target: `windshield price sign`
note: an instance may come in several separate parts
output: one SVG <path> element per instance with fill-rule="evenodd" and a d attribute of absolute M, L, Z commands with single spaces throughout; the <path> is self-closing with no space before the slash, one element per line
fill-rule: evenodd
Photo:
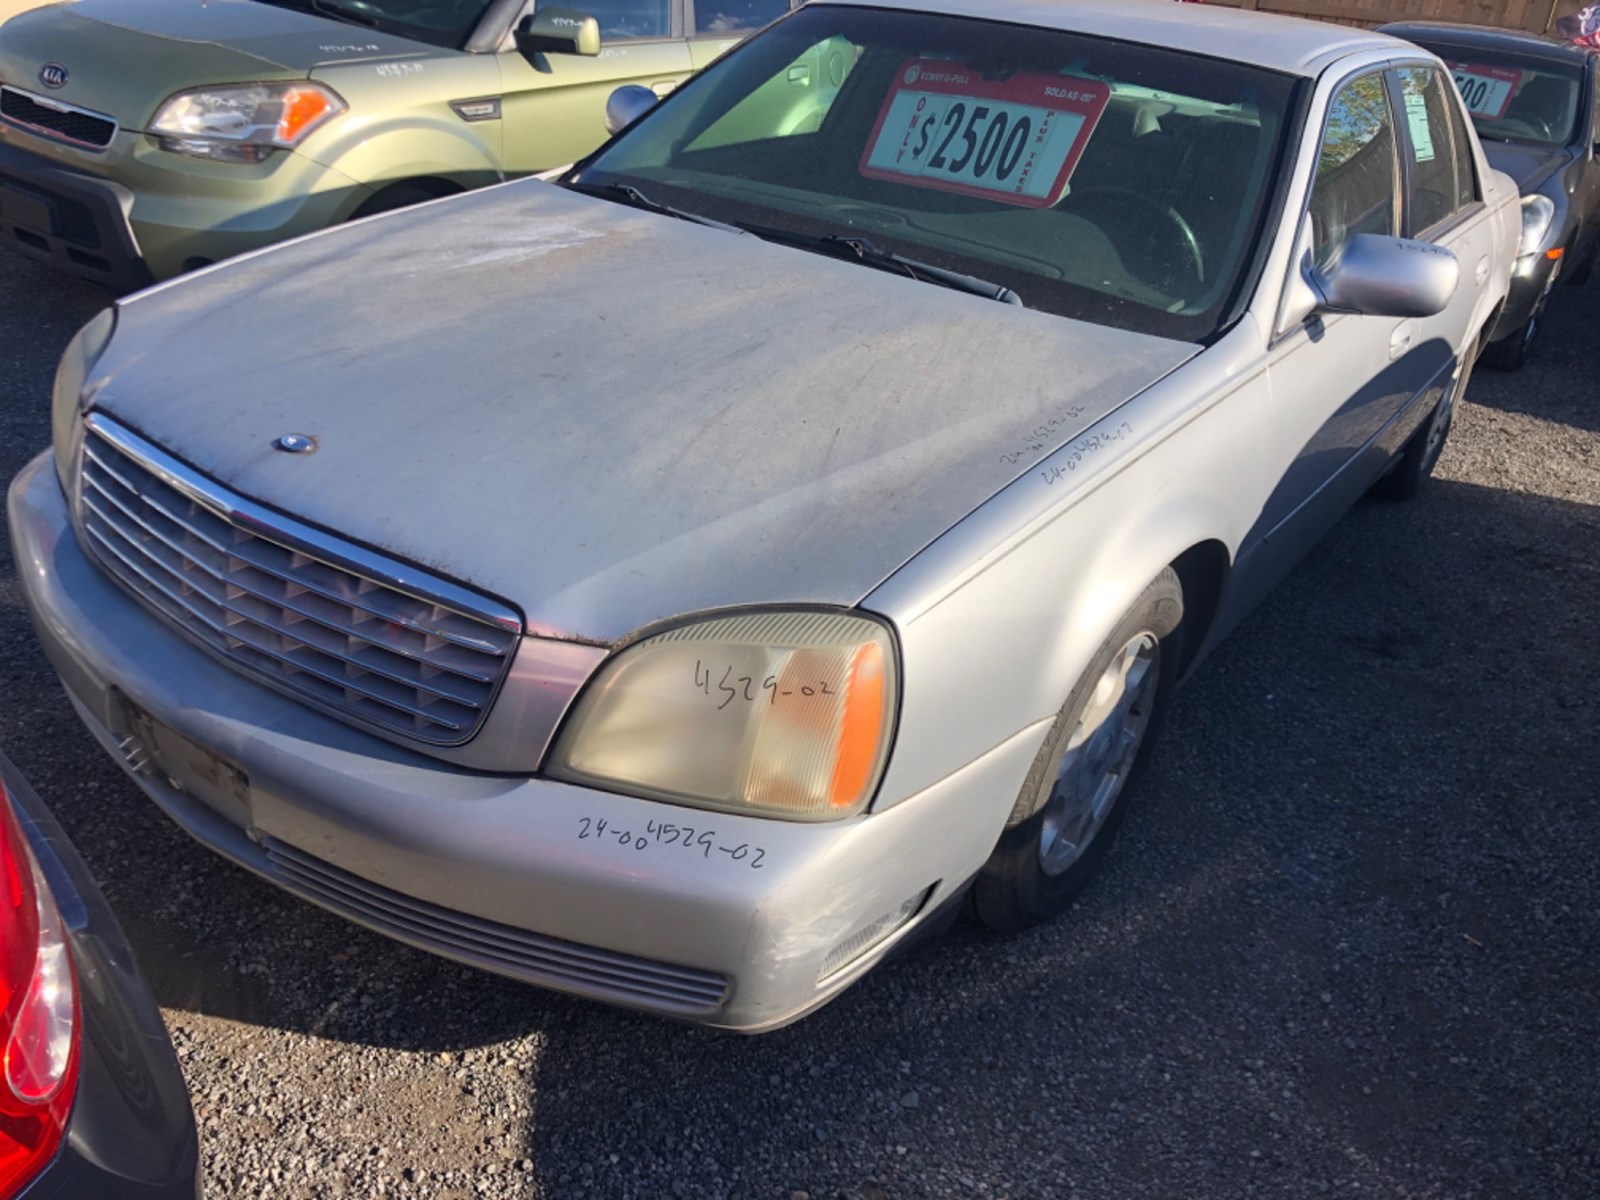
<path fill-rule="evenodd" d="M 1043 73 L 1019 73 L 994 81 L 957 64 L 911 59 L 899 67 L 895 87 L 886 100 L 859 166 L 866 177 L 944 190 L 1034 208 L 1050 207 L 1060 200 L 1111 95 L 1104 82 Z"/>
<path fill-rule="evenodd" d="M 1446 63 L 1472 116 L 1495 120 L 1503 118 L 1508 110 L 1515 91 L 1523 79 L 1523 72 L 1512 68 L 1472 64 Z"/>

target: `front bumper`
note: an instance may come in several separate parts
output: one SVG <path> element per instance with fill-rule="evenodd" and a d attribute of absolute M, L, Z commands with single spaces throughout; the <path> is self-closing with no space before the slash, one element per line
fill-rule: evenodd
<path fill-rule="evenodd" d="M 104 153 L 70 152 L 9 125 L 0 126 L 0 243 L 62 270 L 126 293 L 195 268 L 342 222 L 372 193 L 370 188 L 293 151 L 280 151 L 258 164 L 211 163 L 164 151 L 142 133 L 120 131 Z"/>
<path fill-rule="evenodd" d="M 8 761 L 0 755 L 0 774 L 68 930 L 83 1009 L 78 1090 L 65 1140 L 54 1159 L 21 1192 L 24 1200 L 51 1200 L 93 1196 L 137 1200 L 191 1200 L 199 1194 L 196 1133 L 187 1090 L 159 1010 L 109 905 L 83 862 L 55 820 Z"/>
<path fill-rule="evenodd" d="M 1490 343 L 1521 335 L 1529 322 L 1541 314 L 1558 279 L 1564 259 L 1551 260 L 1541 253 L 1519 258 L 1514 264 L 1506 302 L 1488 339 Z"/>
<path fill-rule="evenodd" d="M 933 787 L 879 814 L 823 826 L 695 811 L 534 778 L 475 774 L 397 747 L 262 688 L 210 657 L 148 613 L 86 558 L 72 529 L 50 456 L 32 462 L 11 486 L 9 513 L 18 571 L 38 635 L 86 724 L 169 816 L 208 846 L 289 891 L 408 943 L 473 965 L 566 992 L 714 1026 L 754 1032 L 782 1025 L 821 1005 L 857 979 L 965 885 L 986 859 L 1038 744 L 1038 730 L 1026 730 Z M 841 962 L 840 949 L 910 901 L 920 903 L 915 916 L 857 958 Z"/>
<path fill-rule="evenodd" d="M 0 143 L 0 244 L 62 270 L 122 292 L 132 291 L 154 282 L 129 224 L 133 194 L 121 185 L 75 172 L 31 153 Z"/>

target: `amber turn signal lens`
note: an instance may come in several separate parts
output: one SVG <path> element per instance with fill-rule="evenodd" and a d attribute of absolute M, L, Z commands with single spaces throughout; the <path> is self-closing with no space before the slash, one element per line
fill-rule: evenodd
<path fill-rule="evenodd" d="M 329 114 L 334 106 L 327 93 L 319 89 L 297 87 L 285 92 L 282 102 L 282 111 L 276 129 L 277 141 L 287 145 L 293 145 L 303 132 Z"/>

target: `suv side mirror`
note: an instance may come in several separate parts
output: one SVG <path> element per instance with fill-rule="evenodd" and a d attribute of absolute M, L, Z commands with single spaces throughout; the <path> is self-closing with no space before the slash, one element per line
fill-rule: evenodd
<path fill-rule="evenodd" d="M 521 20 L 514 30 L 515 45 L 525 57 L 538 53 L 566 54 L 591 57 L 598 56 L 601 50 L 601 36 L 597 19 L 576 10 L 541 5 L 538 10 Z"/>
<path fill-rule="evenodd" d="M 611 92 L 605 106 L 605 123 L 608 132 L 613 135 L 619 133 L 648 113 L 660 100 L 650 88 L 639 85 L 625 85 Z"/>
<path fill-rule="evenodd" d="M 1306 280 L 1317 297 L 1317 310 L 1396 318 L 1426 318 L 1444 311 L 1460 284 L 1460 265 L 1453 251 L 1429 243 L 1374 234 L 1356 234 L 1349 237 L 1333 261 L 1320 270 L 1306 263 Z"/>

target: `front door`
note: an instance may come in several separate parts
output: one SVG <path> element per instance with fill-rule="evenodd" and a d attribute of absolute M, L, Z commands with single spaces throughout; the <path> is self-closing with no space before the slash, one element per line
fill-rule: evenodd
<path fill-rule="evenodd" d="M 510 177 L 568 165 L 597 148 L 606 138 L 604 105 L 613 90 L 627 84 L 643 85 L 664 96 L 690 75 L 692 68 L 679 0 L 576 0 L 566 6 L 598 18 L 603 46 L 598 58 L 544 53 L 525 58 L 509 40 L 499 55 L 503 88 L 504 171 Z"/>

